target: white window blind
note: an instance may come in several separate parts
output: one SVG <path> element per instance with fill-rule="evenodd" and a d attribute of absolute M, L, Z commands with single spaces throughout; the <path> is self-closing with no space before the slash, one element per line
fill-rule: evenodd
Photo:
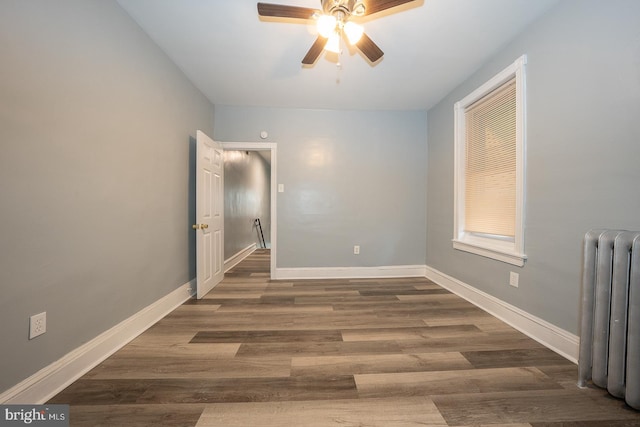
<path fill-rule="evenodd" d="M 516 80 L 513 78 L 465 109 L 466 145 L 465 188 L 465 232 L 502 236 L 513 239 L 516 232 Z"/>

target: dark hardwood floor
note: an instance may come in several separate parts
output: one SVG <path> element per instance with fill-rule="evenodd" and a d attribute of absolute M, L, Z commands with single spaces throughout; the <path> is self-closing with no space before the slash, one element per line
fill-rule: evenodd
<path fill-rule="evenodd" d="M 423 278 L 348 280 L 269 281 L 269 250 L 259 250 L 226 274 L 224 281 L 203 299 L 187 302 L 52 399 L 50 403 L 70 403 L 72 426 L 420 426 L 601 427 L 640 426 L 640 414 L 598 388 L 577 389 L 577 367 L 529 338 L 467 302 Z"/>

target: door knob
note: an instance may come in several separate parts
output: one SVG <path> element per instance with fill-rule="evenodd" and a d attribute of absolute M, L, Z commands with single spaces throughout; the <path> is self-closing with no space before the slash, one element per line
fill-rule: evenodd
<path fill-rule="evenodd" d="M 193 226 L 192 224 L 192 229 L 196 230 L 199 229 L 206 229 L 208 228 L 208 224 L 194 224 Z"/>

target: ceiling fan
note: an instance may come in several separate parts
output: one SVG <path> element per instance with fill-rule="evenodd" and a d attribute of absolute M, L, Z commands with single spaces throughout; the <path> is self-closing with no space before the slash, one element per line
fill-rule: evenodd
<path fill-rule="evenodd" d="M 302 60 L 302 64 L 313 65 L 324 49 L 339 54 L 341 41 L 344 35 L 351 46 L 356 46 L 373 64 L 381 59 L 384 53 L 364 32 L 362 26 L 356 23 L 352 19 L 371 15 L 403 4 L 412 2 L 417 0 L 320 0 L 322 10 L 303 7 L 258 2 L 257 7 L 259 16 L 311 20 L 315 20 L 318 31 L 318 37 Z"/>

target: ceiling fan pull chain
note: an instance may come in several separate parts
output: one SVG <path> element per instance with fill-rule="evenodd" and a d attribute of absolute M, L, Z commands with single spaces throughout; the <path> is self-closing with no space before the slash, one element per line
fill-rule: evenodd
<path fill-rule="evenodd" d="M 336 84 L 340 84 L 341 80 L 341 74 L 342 68 L 341 59 L 343 51 L 340 48 L 338 55 L 338 60 L 336 64 Z"/>
<path fill-rule="evenodd" d="M 341 69 L 341 61 L 343 52 L 342 39 L 342 32 L 340 29 L 339 34 L 339 40 L 337 58 L 337 64 L 336 64 L 338 69 Z"/>

